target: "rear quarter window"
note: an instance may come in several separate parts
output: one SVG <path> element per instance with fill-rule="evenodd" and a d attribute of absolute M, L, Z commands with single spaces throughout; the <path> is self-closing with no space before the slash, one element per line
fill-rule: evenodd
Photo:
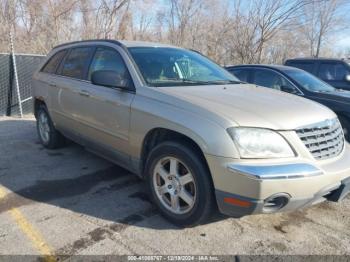
<path fill-rule="evenodd" d="M 57 69 L 57 68 L 65 55 L 66 55 L 67 51 L 68 50 L 62 50 L 53 55 L 44 66 L 41 71 L 47 73 L 55 73 Z"/>

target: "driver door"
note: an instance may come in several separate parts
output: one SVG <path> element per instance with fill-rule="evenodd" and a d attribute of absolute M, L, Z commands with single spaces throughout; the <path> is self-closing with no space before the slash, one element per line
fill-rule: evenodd
<path fill-rule="evenodd" d="M 128 149 L 129 145 L 129 135 L 130 109 L 135 93 L 118 88 L 114 88 L 102 86 L 98 86 L 91 83 L 91 76 L 95 71 L 104 70 L 116 71 L 131 79 L 130 75 L 121 55 L 116 49 L 106 46 L 99 46 L 96 49 L 89 68 L 87 76 L 87 81 L 83 84 L 80 105 L 82 108 L 82 117 L 85 127 L 81 133 L 87 147 L 91 148 L 95 152 L 100 153 L 123 165 L 129 163 Z"/>
<path fill-rule="evenodd" d="M 301 95 L 300 91 L 287 79 L 282 75 L 281 74 L 270 69 L 262 69 L 258 68 L 260 69 L 255 69 L 253 75 L 253 83 L 259 86 L 262 86 L 281 91 L 287 92 L 292 94 Z"/>

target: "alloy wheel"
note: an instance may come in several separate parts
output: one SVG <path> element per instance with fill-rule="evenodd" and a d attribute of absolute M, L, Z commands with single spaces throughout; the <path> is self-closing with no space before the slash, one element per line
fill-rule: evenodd
<path fill-rule="evenodd" d="M 41 138 L 44 143 L 48 143 L 50 139 L 50 129 L 49 120 L 47 115 L 45 112 L 41 111 L 39 115 L 38 120 L 39 133 Z"/>
<path fill-rule="evenodd" d="M 194 178 L 189 169 L 183 162 L 178 159 L 174 157 L 165 157 L 160 159 L 155 166 L 153 174 L 153 184 L 156 195 L 159 200 L 164 207 L 170 211 L 175 214 L 183 214 L 187 213 L 191 211 L 195 203 L 196 199 L 196 194 L 197 190 L 196 185 Z"/>

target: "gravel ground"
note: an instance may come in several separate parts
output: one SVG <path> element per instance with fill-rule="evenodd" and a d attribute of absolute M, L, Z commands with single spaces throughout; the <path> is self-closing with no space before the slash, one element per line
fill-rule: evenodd
<path fill-rule="evenodd" d="M 335 255 L 350 254 L 350 196 L 340 203 L 323 203 L 305 210 L 280 214 L 248 216 L 240 219 L 227 218 L 217 214 L 208 224 L 186 229 L 177 228 L 161 217 L 148 200 L 144 184 L 139 178 L 125 170 L 88 152 L 78 145 L 72 144 L 64 148 L 52 151 L 44 149 L 37 139 L 34 119 L 29 117 L 24 119 L 8 118 L 0 118 L 0 185 L 3 197 L 0 190 L 0 254 L 42 254 L 47 250 L 56 255 L 115 255 L 175 255 L 276 254 L 304 254 Z"/>

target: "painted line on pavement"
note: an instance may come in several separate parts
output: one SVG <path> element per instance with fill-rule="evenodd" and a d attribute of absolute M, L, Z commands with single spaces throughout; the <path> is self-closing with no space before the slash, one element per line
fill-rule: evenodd
<path fill-rule="evenodd" d="M 50 262 L 57 261 L 55 257 L 53 255 L 52 248 L 47 244 L 42 236 L 38 230 L 29 222 L 18 208 L 13 208 L 8 211 L 10 214 L 12 218 L 21 230 L 27 237 L 31 242 L 34 247 L 39 251 L 42 256 L 44 256 L 43 260 L 46 262 Z M 1 187 L 0 188 L 0 200 L 3 200 L 6 196 L 7 194 L 5 190 Z"/>

